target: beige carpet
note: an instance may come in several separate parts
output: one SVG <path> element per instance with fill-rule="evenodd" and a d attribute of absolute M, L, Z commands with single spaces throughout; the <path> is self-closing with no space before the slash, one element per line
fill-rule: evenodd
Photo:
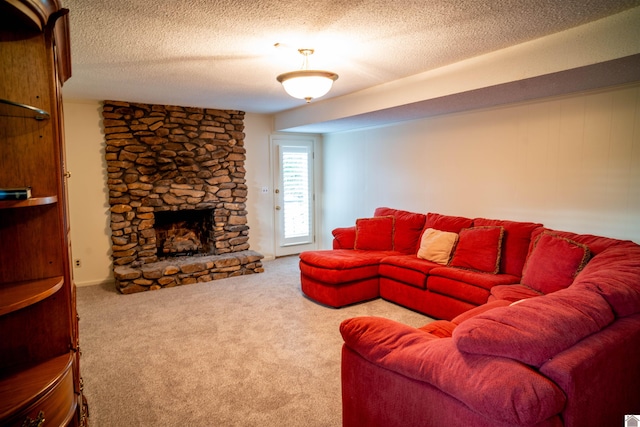
<path fill-rule="evenodd" d="M 120 295 L 113 287 L 95 286 L 77 288 L 80 323 L 81 370 L 89 406 L 92 427 L 173 426 L 341 426 L 340 355 L 342 341 L 338 326 L 343 319 L 363 315 L 383 316 L 416 326 L 430 322 L 429 318 L 380 299 L 340 309 L 332 309 L 313 302 L 303 296 L 300 290 L 297 255 L 264 262 L 265 273 L 130 295 Z"/>

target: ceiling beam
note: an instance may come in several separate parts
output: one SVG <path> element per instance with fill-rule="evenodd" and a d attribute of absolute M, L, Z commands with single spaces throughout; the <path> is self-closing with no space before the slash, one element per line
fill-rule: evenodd
<path fill-rule="evenodd" d="M 436 115 L 577 92 L 640 81 L 640 8 L 635 8 L 585 25 L 430 71 L 339 97 L 320 101 L 276 114 L 274 120 L 275 131 L 327 133 L 421 118 Z"/>

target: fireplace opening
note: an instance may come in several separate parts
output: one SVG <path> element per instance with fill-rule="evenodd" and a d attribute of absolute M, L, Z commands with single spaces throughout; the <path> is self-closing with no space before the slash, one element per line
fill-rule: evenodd
<path fill-rule="evenodd" d="M 161 211 L 155 212 L 155 224 L 157 255 L 159 259 L 171 257 L 206 255 L 215 255 L 215 247 L 212 236 L 213 232 L 213 210 L 208 210 L 193 210 Z"/>

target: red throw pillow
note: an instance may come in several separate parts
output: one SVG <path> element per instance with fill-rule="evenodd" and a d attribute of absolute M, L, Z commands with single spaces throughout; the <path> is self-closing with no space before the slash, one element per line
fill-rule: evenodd
<path fill-rule="evenodd" d="M 474 227 L 461 230 L 453 258 L 450 263 L 451 266 L 495 274 L 499 271 L 502 240 L 504 231 L 503 227 L 498 227 L 489 226 L 485 227 Z"/>
<path fill-rule="evenodd" d="M 501 265 L 500 272 L 520 277 L 522 276 L 524 264 L 532 241 L 532 233 L 537 229 L 542 227 L 541 223 L 521 222 L 505 220 L 495 220 L 483 218 L 474 218 L 474 226 L 502 226 L 504 229 L 504 234 L 501 255 Z"/>
<path fill-rule="evenodd" d="M 379 251 L 393 250 L 394 226 L 394 216 L 381 216 L 370 218 L 361 218 L 356 220 L 356 233 L 354 249 L 361 250 L 381 250 Z"/>
<path fill-rule="evenodd" d="M 544 231 L 536 240 L 525 266 L 521 283 L 545 294 L 557 291 L 571 285 L 576 275 L 584 268 L 590 257 L 590 251 L 588 247 L 569 239 Z"/>
<path fill-rule="evenodd" d="M 356 231 L 355 226 L 351 227 L 347 227 L 337 228 L 332 231 L 332 235 L 334 236 L 334 250 L 339 248 L 344 249 L 353 249 L 355 245 L 355 241 Z"/>

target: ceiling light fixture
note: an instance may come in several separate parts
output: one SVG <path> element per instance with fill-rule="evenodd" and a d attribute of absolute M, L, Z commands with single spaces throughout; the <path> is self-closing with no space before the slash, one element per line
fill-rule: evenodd
<path fill-rule="evenodd" d="M 328 93 L 331 88 L 334 81 L 338 79 L 338 75 L 332 72 L 326 71 L 308 69 L 308 59 L 310 55 L 314 53 L 314 49 L 299 49 L 298 52 L 304 56 L 302 70 L 289 72 L 277 76 L 277 81 L 281 83 L 288 94 L 294 98 L 303 99 L 308 103 L 313 99 L 321 97 Z"/>

